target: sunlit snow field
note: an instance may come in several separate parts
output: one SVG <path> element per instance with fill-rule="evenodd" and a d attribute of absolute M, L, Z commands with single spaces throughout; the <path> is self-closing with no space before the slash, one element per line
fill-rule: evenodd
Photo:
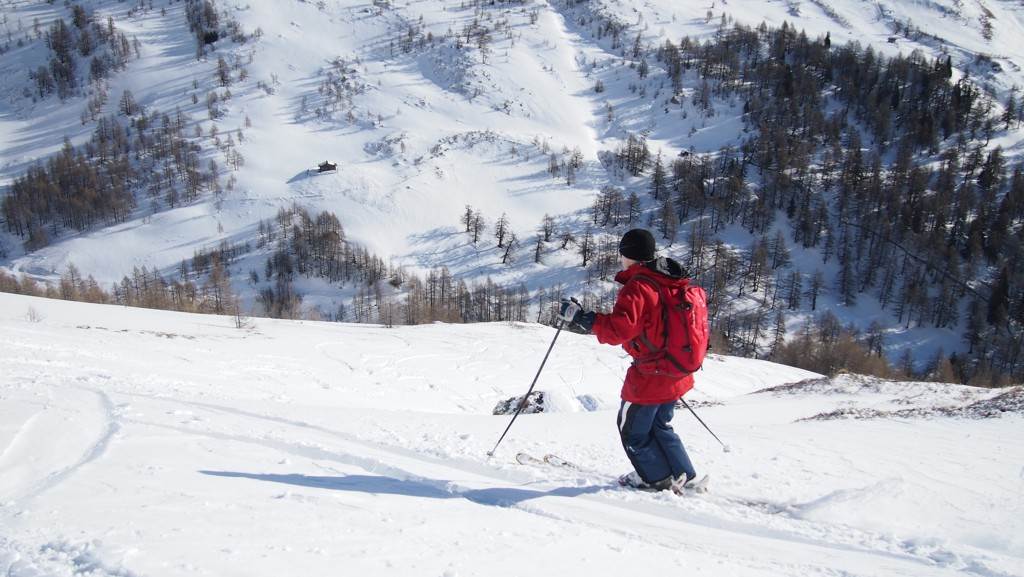
<path fill-rule="evenodd" d="M 995 391 L 925 383 L 887 383 L 851 376 L 828 381 L 806 372 L 761 361 L 711 356 L 687 400 L 732 450 L 728 453 L 683 409 L 673 420 L 700 473 L 711 475 L 710 493 L 680 497 L 620 490 L 613 479 L 629 468 L 614 427 L 625 355 L 588 337 L 562 332 L 537 386 L 551 398 L 550 413 L 521 416 L 493 458 L 486 457 L 509 417 L 490 415 L 496 402 L 524 393 L 556 331 L 533 324 L 432 325 L 400 328 L 258 319 L 247 329 L 235 329 L 232 319 L 0 295 L 0 575 L 19 577 L 46 575 L 606 575 L 675 571 L 711 575 L 1023 575 L 1024 429 L 1020 413 L 989 419 L 925 416 L 798 421 L 838 409 L 885 411 L 958 407 L 995 396 Z M 518 465 L 513 457 L 519 452 L 560 455 L 583 470 Z M 762 389 L 802 381 L 801 385 L 760 393 Z"/>

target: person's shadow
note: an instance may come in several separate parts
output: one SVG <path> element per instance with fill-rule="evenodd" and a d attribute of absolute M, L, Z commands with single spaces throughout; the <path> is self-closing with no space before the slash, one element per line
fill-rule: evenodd
<path fill-rule="evenodd" d="M 220 477 L 243 478 L 320 489 L 378 494 L 387 494 L 436 499 L 465 499 L 479 504 L 503 507 L 510 507 L 527 500 L 543 497 L 571 497 L 594 493 L 611 488 L 611 485 L 594 485 L 578 487 L 561 487 L 546 491 L 514 488 L 464 489 L 449 481 L 422 479 L 405 480 L 391 477 L 364 475 L 330 476 L 310 476 L 298 474 L 265 474 L 225 471 L 200 470 L 201 474 Z"/>

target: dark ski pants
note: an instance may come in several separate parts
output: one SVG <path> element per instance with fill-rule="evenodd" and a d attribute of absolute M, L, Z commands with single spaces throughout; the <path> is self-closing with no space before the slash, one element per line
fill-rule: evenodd
<path fill-rule="evenodd" d="M 695 476 L 696 472 L 680 439 L 670 425 L 674 412 L 674 402 L 657 405 L 643 405 L 622 401 L 617 421 L 623 446 L 627 455 L 640 477 L 647 483 L 654 483 L 670 476 L 677 477 L 684 473 L 690 478 Z"/>

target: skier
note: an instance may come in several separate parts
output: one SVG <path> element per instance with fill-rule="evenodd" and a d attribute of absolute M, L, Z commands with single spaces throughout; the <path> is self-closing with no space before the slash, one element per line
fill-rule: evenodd
<path fill-rule="evenodd" d="M 682 266 L 672 258 L 656 257 L 656 243 L 651 233 L 643 229 L 632 229 L 625 233 L 618 244 L 622 269 L 614 278 L 622 285 L 612 312 L 608 315 L 584 310 L 576 299 L 562 299 L 559 315 L 573 332 L 593 333 L 602 344 L 621 345 L 634 359 L 634 363 L 626 372 L 617 422 L 623 447 L 635 470 L 619 477 L 620 484 L 640 489 L 660 491 L 670 489 L 679 494 L 696 479 L 696 472 L 680 439 L 671 426 L 676 401 L 693 387 L 693 377 L 689 374 L 679 377 L 641 372 L 635 361 L 654 348 L 650 339 L 663 334 L 665 317 L 660 310 L 660 293 L 653 283 L 669 289 L 683 289 L 689 284 Z"/>

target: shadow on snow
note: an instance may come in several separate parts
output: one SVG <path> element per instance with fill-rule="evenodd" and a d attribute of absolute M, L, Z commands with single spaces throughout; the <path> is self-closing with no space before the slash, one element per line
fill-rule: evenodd
<path fill-rule="evenodd" d="M 264 474 L 224 471 L 200 470 L 201 474 L 220 477 L 251 479 L 319 489 L 377 494 L 384 494 L 436 499 L 454 499 L 463 498 L 472 502 L 489 506 L 510 507 L 531 499 L 546 497 L 571 497 L 599 492 L 609 487 L 598 485 L 579 487 L 561 487 L 547 491 L 513 488 L 464 489 L 448 481 L 422 480 L 406 480 L 390 477 L 366 475 L 326 476 L 310 476 L 298 474 Z"/>

